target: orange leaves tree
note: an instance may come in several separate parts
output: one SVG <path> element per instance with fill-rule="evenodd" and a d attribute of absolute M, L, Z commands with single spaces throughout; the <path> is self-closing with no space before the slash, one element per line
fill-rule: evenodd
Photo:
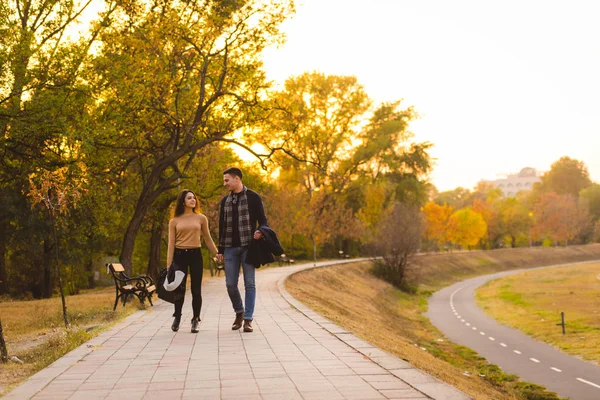
<path fill-rule="evenodd" d="M 533 215 L 535 223 L 532 229 L 532 235 L 537 240 L 549 239 L 555 243 L 563 242 L 565 246 L 576 237 L 579 232 L 591 223 L 588 210 L 585 203 L 578 203 L 575 197 L 569 194 L 561 195 L 552 192 L 542 194 L 533 209 Z"/>
<path fill-rule="evenodd" d="M 424 220 L 424 224 L 423 237 L 428 240 L 434 242 L 438 246 L 444 246 L 452 240 L 450 228 L 450 218 L 454 211 L 453 207 L 446 204 L 440 205 L 433 202 L 428 202 L 422 209 Z"/>
<path fill-rule="evenodd" d="M 55 267 L 57 274 L 62 305 L 63 318 L 66 328 L 69 328 L 69 323 L 61 270 L 57 229 L 58 220 L 60 216 L 68 215 L 71 208 L 75 208 L 78 201 L 86 190 L 85 167 L 82 163 L 76 163 L 73 168 L 63 167 L 52 171 L 44 170 L 39 170 L 29 175 L 30 189 L 28 195 L 31 198 L 32 208 L 39 204 L 44 204 L 50 218 L 54 240 Z"/>

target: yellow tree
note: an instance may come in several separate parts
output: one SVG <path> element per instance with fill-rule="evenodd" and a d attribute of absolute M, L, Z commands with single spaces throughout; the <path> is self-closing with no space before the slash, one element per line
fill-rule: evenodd
<path fill-rule="evenodd" d="M 120 259 L 129 272 L 132 268 L 135 240 L 147 214 L 157 204 L 164 193 L 175 190 L 180 180 L 190 174 L 194 159 L 202 149 L 218 142 L 237 143 L 233 134 L 262 121 L 260 102 L 265 98 L 268 84 L 261 59 L 264 48 L 281 41 L 279 26 L 293 10 L 293 2 L 286 0 L 249 0 L 245 1 L 198 1 L 120 2 L 112 24 L 100 36 L 102 43 L 89 74 L 96 82 L 97 106 L 95 110 L 94 144 L 99 153 L 96 159 L 103 161 L 111 175 L 129 174 L 138 178 L 133 180 L 136 198 L 132 203 L 123 240 Z"/>
<path fill-rule="evenodd" d="M 382 216 L 385 211 L 386 205 L 389 199 L 390 190 L 390 186 L 386 186 L 385 183 L 380 182 L 364 187 L 364 204 L 357 213 L 357 217 L 364 225 L 366 229 L 365 230 L 362 239 L 366 242 L 374 240 L 377 228 Z"/>
<path fill-rule="evenodd" d="M 451 240 L 454 243 L 458 244 L 464 248 L 469 248 L 476 245 L 487 233 L 487 225 L 482 215 L 476 212 L 471 207 L 467 207 L 454 212 L 448 221 L 451 228 L 452 235 Z"/>
<path fill-rule="evenodd" d="M 446 204 L 440 205 L 433 202 L 428 202 L 422 209 L 425 229 L 423 231 L 423 237 L 438 244 L 446 243 L 450 241 L 449 220 L 454 211 L 453 207 Z"/>

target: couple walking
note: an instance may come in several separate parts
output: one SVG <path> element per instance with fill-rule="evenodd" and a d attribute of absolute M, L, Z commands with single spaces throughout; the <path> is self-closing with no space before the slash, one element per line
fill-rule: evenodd
<path fill-rule="evenodd" d="M 191 190 L 182 190 L 178 196 L 173 217 L 169 222 L 167 269 L 174 262 L 178 268 L 191 276 L 191 285 L 193 316 L 191 323 L 191 332 L 197 333 L 200 320 L 200 312 L 202 304 L 201 289 L 203 270 L 203 263 L 200 248 L 200 236 L 202 236 L 208 248 L 224 266 L 227 290 L 236 315 L 231 329 L 238 330 L 243 326 L 244 332 L 253 332 L 252 325 L 256 294 L 255 279 L 255 267 L 261 266 L 247 262 L 248 249 L 253 249 L 252 239 L 258 240 L 271 233 L 268 226 L 261 197 L 255 192 L 247 188 L 242 181 L 243 175 L 241 169 L 233 167 L 223 171 L 223 184 L 229 192 L 220 202 L 219 226 L 219 247 L 215 246 L 210 234 L 207 217 L 197 211 L 197 198 Z M 182 309 L 184 299 L 175 303 L 174 320 L 171 329 L 178 332 Z M 245 309 L 238 286 L 240 266 L 243 270 L 245 293 Z"/>

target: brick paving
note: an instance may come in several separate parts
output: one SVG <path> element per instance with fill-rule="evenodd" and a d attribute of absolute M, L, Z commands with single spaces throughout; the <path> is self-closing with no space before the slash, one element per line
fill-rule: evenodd
<path fill-rule="evenodd" d="M 187 297 L 179 333 L 171 332 L 173 305 L 160 301 L 147 311 L 139 311 L 63 357 L 35 375 L 6 395 L 4 399 L 176 399 L 319 400 L 354 399 L 359 400 L 382 399 L 469 399 L 464 393 L 416 369 L 409 364 L 365 342 L 309 309 L 289 295 L 283 283 L 287 276 L 302 269 L 311 268 L 311 263 L 297 266 L 259 270 L 257 277 L 257 299 L 253 334 L 230 330 L 234 315 L 222 278 L 205 281 L 203 285 L 203 306 L 199 334 L 190 333 L 191 299 Z M 320 262 L 317 266 L 331 265 L 337 262 Z"/>

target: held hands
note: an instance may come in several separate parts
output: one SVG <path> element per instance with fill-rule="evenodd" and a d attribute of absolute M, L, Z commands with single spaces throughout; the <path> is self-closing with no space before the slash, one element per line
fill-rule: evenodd
<path fill-rule="evenodd" d="M 218 262 L 221 263 L 223 262 L 224 258 L 223 254 L 218 254 L 215 256 Z"/>
<path fill-rule="evenodd" d="M 262 232 L 259 231 L 261 230 L 257 230 L 255 231 L 253 236 L 255 240 L 258 240 L 262 238 L 263 236 Z"/>

